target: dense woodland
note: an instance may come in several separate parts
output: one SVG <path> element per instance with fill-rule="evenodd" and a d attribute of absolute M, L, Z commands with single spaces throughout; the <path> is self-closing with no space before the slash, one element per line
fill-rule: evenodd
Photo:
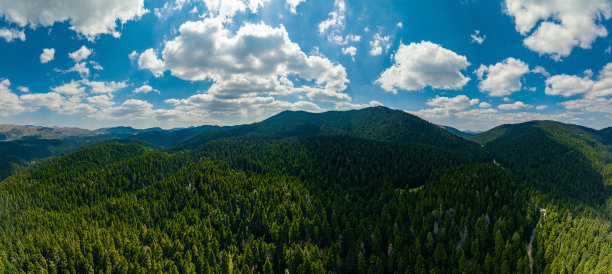
<path fill-rule="evenodd" d="M 356 111 L 323 113 L 285 112 L 259 123 L 222 131 L 208 131 L 166 150 L 140 141 L 118 140 L 103 142 L 60 156 L 45 159 L 27 167 L 17 159 L 9 177 L 0 183 L 0 273 L 326 273 L 526 273 L 605 272 L 612 269 L 610 179 L 612 158 L 611 141 L 603 132 L 550 122 L 536 122 L 496 128 L 465 140 L 411 115 L 381 107 Z"/>

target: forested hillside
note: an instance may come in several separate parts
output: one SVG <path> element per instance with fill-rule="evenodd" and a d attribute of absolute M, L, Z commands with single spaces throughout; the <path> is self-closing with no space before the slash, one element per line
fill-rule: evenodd
<path fill-rule="evenodd" d="M 536 121 L 521 124 L 501 126 L 470 138 L 483 144 L 495 157 L 498 164 L 512 171 L 517 177 L 535 187 L 543 198 L 538 204 L 546 213 L 537 229 L 534 245 L 535 269 L 549 273 L 578 272 L 582 273 L 592 271 L 598 273 L 606 272 L 612 269 L 612 255 L 608 251 L 612 250 L 612 148 L 606 129 L 599 131 L 578 126 L 549 121 Z"/>
<path fill-rule="evenodd" d="M 507 126 L 473 137 L 485 146 L 452 135 L 442 128 L 403 112 L 377 107 L 357 111 L 320 113 L 285 112 L 259 123 L 222 131 L 207 131 L 164 152 L 138 141 L 109 141 L 83 148 L 69 154 L 40 161 L 0 183 L 0 272 L 99 273 L 315 273 L 320 272 L 393 273 L 515 273 L 606 272 L 611 265 L 608 240 L 610 233 L 607 173 L 610 150 L 601 133 L 566 125 L 543 123 Z"/>

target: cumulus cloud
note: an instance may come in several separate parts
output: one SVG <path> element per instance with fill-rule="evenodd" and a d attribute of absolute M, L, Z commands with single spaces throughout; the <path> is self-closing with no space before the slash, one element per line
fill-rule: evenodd
<path fill-rule="evenodd" d="M 489 103 L 485 102 L 481 102 L 479 105 L 480 108 L 489 108 L 493 106 Z"/>
<path fill-rule="evenodd" d="M 292 14 L 296 14 L 297 12 L 296 10 L 297 8 L 301 3 L 307 1 L 305 0 L 286 0 L 286 5 L 287 3 L 288 8 Z"/>
<path fill-rule="evenodd" d="M 157 54 L 154 49 L 148 49 L 142 53 L 138 59 L 138 63 L 139 69 L 145 69 L 149 70 L 157 77 L 161 77 L 166 69 L 163 61 L 158 59 Z"/>
<path fill-rule="evenodd" d="M 20 104 L 19 96 L 13 93 L 10 89 L 11 82 L 7 79 L 2 79 L 0 82 L 0 116 L 5 116 L 17 114 L 24 112 L 26 109 Z"/>
<path fill-rule="evenodd" d="M 434 98 L 427 101 L 426 104 L 434 108 L 425 109 L 415 112 L 411 112 L 411 113 L 422 117 L 439 119 L 442 118 L 446 118 L 457 115 L 457 113 L 464 111 L 469 108 L 473 106 L 478 104 L 479 100 L 477 99 L 471 99 L 464 95 L 459 95 L 455 97 L 449 97 L 437 96 Z"/>
<path fill-rule="evenodd" d="M 546 80 L 546 84 L 545 93 L 549 95 L 556 95 L 568 97 L 580 94 L 584 94 L 585 97 L 590 98 L 612 96 L 612 63 L 609 63 L 604 66 L 595 80 L 592 79 L 593 73 L 589 70 L 585 71 L 584 76 L 566 75 L 567 74 L 556 75 L 551 77 Z"/>
<path fill-rule="evenodd" d="M 476 29 L 474 33 L 470 35 L 472 43 L 482 44 L 486 38 L 486 35 L 480 35 L 480 31 Z"/>
<path fill-rule="evenodd" d="M 437 97 L 426 102 L 426 104 L 434 107 L 447 109 L 450 110 L 461 110 L 474 105 L 478 104 L 479 100 L 477 99 L 470 99 L 464 95 L 459 95 L 453 98 L 436 96 Z"/>
<path fill-rule="evenodd" d="M 501 123 L 516 123 L 535 120 L 577 121 L 577 116 L 581 113 L 569 111 L 555 114 L 543 114 L 535 112 L 524 111 L 532 107 L 526 104 L 524 108 L 514 106 L 509 108 L 516 111 L 501 111 L 496 108 L 490 108 L 490 104 L 483 102 L 477 104 L 477 99 L 471 99 L 463 95 L 452 98 L 444 97 L 437 97 L 426 102 L 433 108 L 427 108 L 416 111 L 407 111 L 410 113 L 438 124 L 446 124 L 451 121 L 453 126 L 464 129 L 479 130 L 486 129 L 497 126 Z"/>
<path fill-rule="evenodd" d="M 408 45 L 401 44 L 397 52 L 394 57 L 395 61 L 394 65 L 382 73 L 375 83 L 379 84 L 384 90 L 396 93 L 398 89 L 407 90 L 409 91 L 422 89 L 428 86 L 437 89 L 460 89 L 471 79 L 463 75 L 461 71 L 466 69 L 470 64 L 465 56 L 459 55 L 432 42 L 423 41 L 419 43 L 412 43 Z"/>
<path fill-rule="evenodd" d="M 54 87 L 51 88 L 51 90 L 59 94 L 71 96 L 81 96 L 85 95 L 85 91 L 86 87 L 81 84 L 81 82 L 72 80 L 70 83 L 66 83 L 62 85 Z"/>
<path fill-rule="evenodd" d="M 98 107 L 109 107 L 115 104 L 111 99 L 112 99 L 110 96 L 106 95 L 98 95 L 96 96 L 88 97 L 86 100 L 90 105 Z"/>
<path fill-rule="evenodd" d="M 160 93 L 159 90 L 157 90 L 150 86 L 145 84 L 145 85 L 142 86 L 138 88 L 134 89 L 133 93 L 145 93 L 153 92 Z"/>
<path fill-rule="evenodd" d="M 45 48 L 40 56 L 40 62 L 43 63 L 47 63 L 53 60 L 54 60 L 55 50 L 54 48 Z"/>
<path fill-rule="evenodd" d="M 602 19 L 608 20 L 612 14 L 612 10 L 609 1 L 604 0 L 506 0 L 504 4 L 505 12 L 514 18 L 516 30 L 526 37 L 523 42 L 527 48 L 542 55 L 549 55 L 554 59 L 559 60 L 563 57 L 569 56 L 574 47 L 589 49 L 594 41 L 599 37 L 607 37 L 607 29 L 601 23 Z"/>
<path fill-rule="evenodd" d="M 559 104 L 568 110 L 570 110 L 601 113 L 612 114 L 612 98 L 605 98 L 599 97 L 597 98 L 585 98 L 567 101 L 566 102 L 562 102 Z"/>
<path fill-rule="evenodd" d="M 381 55 L 382 53 L 388 51 L 391 45 L 390 42 L 391 37 L 389 36 L 383 36 L 380 32 L 375 34 L 373 40 L 369 42 L 371 47 L 370 54 L 370 55 L 375 56 Z"/>
<path fill-rule="evenodd" d="M 509 95 L 517 91 L 521 90 L 522 86 L 521 80 L 524 75 L 530 72 L 529 66 L 520 60 L 512 58 L 507 58 L 501 62 L 488 66 L 482 65 L 473 73 L 476 73 L 480 81 L 478 86 L 480 91 L 487 92 L 491 96 L 501 97 Z"/>
<path fill-rule="evenodd" d="M 219 98 L 209 94 L 197 94 L 185 99 L 171 99 L 164 101 L 175 106 L 175 110 L 203 116 L 215 115 L 234 116 L 240 116 L 244 118 L 265 117 L 283 110 L 302 110 L 314 112 L 322 112 L 324 109 L 313 103 L 305 101 L 291 102 L 277 100 L 273 97 L 269 96 L 257 96 L 227 99 L 223 98 Z"/>
<path fill-rule="evenodd" d="M 529 109 L 534 107 L 532 106 L 519 101 L 516 102 L 511 104 L 503 104 L 498 106 L 499 109 L 504 110 L 512 110 Z"/>
<path fill-rule="evenodd" d="M 279 95 L 300 92 L 307 93 L 310 98 L 332 98 L 351 101 L 347 94 L 340 94 L 345 88 L 348 82 L 345 68 L 321 56 L 307 56 L 296 43 L 291 42 L 284 27 L 274 28 L 264 24 L 245 24 L 234 34 L 224 27 L 222 21 L 215 18 L 208 18 L 201 21 L 184 23 L 179 29 L 180 35 L 166 43 L 159 59 L 153 48 L 146 51 L 139 57 L 139 68 L 151 70 L 156 76 L 162 75 L 165 70 L 169 70 L 173 76 L 190 81 L 199 81 L 210 80 L 214 82 L 207 92 L 212 96 L 227 99 L 246 97 L 255 98 L 258 94 Z M 306 81 L 295 81 L 296 77 Z"/>
<path fill-rule="evenodd" d="M 77 63 L 82 61 L 88 58 L 93 52 L 92 50 L 83 45 L 83 46 L 76 51 L 74 52 L 69 53 L 69 57 L 75 62 Z"/>
<path fill-rule="evenodd" d="M 345 55 L 348 55 L 352 57 L 353 59 L 353 61 L 357 53 L 357 49 L 355 47 L 351 46 L 347 47 L 342 49 L 342 53 Z"/>
<path fill-rule="evenodd" d="M 369 107 L 384 106 L 383 104 L 377 101 L 371 101 L 367 104 L 357 104 L 346 102 L 340 102 L 335 104 L 335 110 L 346 110 L 361 109 Z"/>
<path fill-rule="evenodd" d="M 536 110 L 543 110 L 548 108 L 548 106 L 546 105 L 538 105 L 537 107 L 536 105 Z"/>
<path fill-rule="evenodd" d="M 85 88 L 79 86 L 79 82 L 73 81 L 69 83 L 52 88 L 52 91 L 47 93 L 27 93 L 19 96 L 10 90 L 10 81 L 5 79 L 0 82 L 0 116 L 17 115 L 24 112 L 33 112 L 43 107 L 61 114 L 89 114 L 97 110 L 88 104 L 83 102 L 82 98 L 86 95 Z"/>
<path fill-rule="evenodd" d="M 28 26 L 35 28 L 40 25 L 47 27 L 51 26 L 57 22 L 67 22 L 71 29 L 91 40 L 95 39 L 99 34 L 111 34 L 116 37 L 120 37 L 120 33 L 117 29 L 117 23 L 124 24 L 128 21 L 133 20 L 137 20 L 143 15 L 148 12 L 144 7 L 144 0 L 110 0 L 106 1 L 88 0 L 73 1 L 69 0 L 39 1 L 37 0 L 0 0 L 0 15 L 9 22 L 14 23 L 22 27 Z"/>
<path fill-rule="evenodd" d="M 13 29 L 4 28 L 0 29 L 0 38 L 6 39 L 4 40 L 9 43 L 17 39 L 24 41 L 26 40 L 26 36 L 23 30 Z"/>

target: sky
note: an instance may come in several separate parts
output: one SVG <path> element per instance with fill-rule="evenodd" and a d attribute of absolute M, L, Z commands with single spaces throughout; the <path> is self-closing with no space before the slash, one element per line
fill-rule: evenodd
<path fill-rule="evenodd" d="M 117 126 L 176 128 L 209 124 L 230 125 L 257 122 L 284 110 L 324 111 L 357 109 L 381 105 L 405 111 L 437 124 L 452 126 L 462 130 L 486 130 L 501 124 L 538 120 L 552 120 L 583 125 L 598 129 L 612 126 L 612 42 L 610 38 L 612 7 L 611 0 L 430 0 L 426 1 L 310 0 L 48 0 L 0 0 L 0 124 L 82 127 L 90 129 Z"/>

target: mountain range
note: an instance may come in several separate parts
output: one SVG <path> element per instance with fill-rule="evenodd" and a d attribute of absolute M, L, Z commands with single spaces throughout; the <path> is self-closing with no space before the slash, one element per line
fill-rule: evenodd
<path fill-rule="evenodd" d="M 435 125 L 410 114 L 381 106 L 358 110 L 317 113 L 285 111 L 258 123 L 234 127 L 207 126 L 170 130 L 137 130 L 125 127 L 95 130 L 24 127 L 2 127 L 6 141 L 0 142 L 0 208 L 0 271 L 11 273 L 26 272 L 213 273 L 311 273 L 315 272 L 404 273 L 518 273 L 607 272 L 612 266 L 612 191 L 612 128 L 600 130 L 550 121 L 535 121 L 497 127 L 478 134 Z"/>

